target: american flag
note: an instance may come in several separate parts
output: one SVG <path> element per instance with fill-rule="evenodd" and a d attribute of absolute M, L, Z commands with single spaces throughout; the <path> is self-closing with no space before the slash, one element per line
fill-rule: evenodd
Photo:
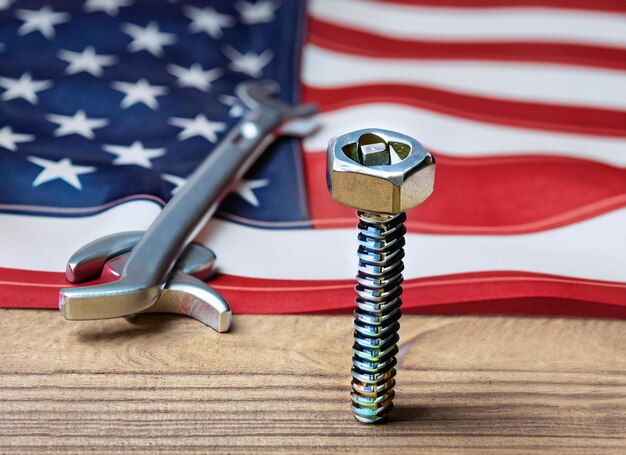
<path fill-rule="evenodd" d="M 329 137 L 365 127 L 386 128 L 413 136 L 438 157 L 434 196 L 409 214 L 403 309 L 408 312 L 430 314 L 489 313 L 626 317 L 626 3 L 615 0 L 414 0 L 369 1 L 346 0 L 266 0 L 225 2 L 98 0 L 59 2 L 0 0 L 0 306 L 55 308 L 59 289 L 67 285 L 63 272 L 67 258 L 81 245 L 108 233 L 146 228 L 171 196 L 243 113 L 232 92 L 236 84 L 247 79 L 273 78 L 282 86 L 280 97 L 287 102 L 316 102 L 320 107 L 321 130 L 301 143 L 284 139 L 273 146 L 226 200 L 199 240 L 217 252 L 220 272 L 211 284 L 229 300 L 235 313 L 287 313 L 351 310 L 353 303 L 356 238 L 354 212 L 332 201 L 325 187 L 325 148 Z"/>

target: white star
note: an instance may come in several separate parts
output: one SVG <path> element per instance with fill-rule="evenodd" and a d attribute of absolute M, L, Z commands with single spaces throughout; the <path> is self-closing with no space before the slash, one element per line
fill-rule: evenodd
<path fill-rule="evenodd" d="M 156 22 L 152 21 L 144 28 L 130 23 L 124 23 L 121 28 L 123 32 L 131 36 L 133 40 L 128 46 L 128 51 L 135 52 L 145 50 L 158 57 L 164 53 L 163 46 L 170 45 L 176 42 L 178 37 L 174 34 L 160 32 Z"/>
<path fill-rule="evenodd" d="M 33 156 L 28 156 L 27 160 L 43 168 L 31 185 L 35 187 L 52 180 L 61 179 L 75 188 L 81 190 L 82 186 L 78 176 L 79 175 L 95 172 L 96 168 L 91 166 L 87 166 L 73 165 L 69 158 L 64 158 L 57 162 Z"/>
<path fill-rule="evenodd" d="M 113 160 L 113 164 L 120 165 L 135 165 L 147 168 L 152 168 L 152 162 L 149 160 L 163 156 L 166 152 L 166 148 L 144 148 L 143 144 L 139 141 L 135 141 L 130 146 L 104 145 L 103 150 L 118 156 Z"/>
<path fill-rule="evenodd" d="M 254 51 L 249 51 L 244 54 L 242 54 L 230 46 L 226 46 L 222 49 L 224 53 L 231 61 L 229 68 L 234 71 L 243 73 L 256 78 L 262 75 L 262 69 L 270 62 L 274 55 L 274 54 L 271 50 L 267 50 L 260 54 L 256 54 Z"/>
<path fill-rule="evenodd" d="M 3 147 L 11 151 L 17 150 L 17 143 L 33 141 L 35 136 L 27 134 L 23 134 L 13 133 L 11 126 L 4 126 L 0 131 L 0 147 Z"/>
<path fill-rule="evenodd" d="M 274 13 L 278 8 L 280 4 L 278 1 L 266 0 L 258 0 L 255 4 L 244 1 L 236 1 L 234 7 L 240 12 L 241 18 L 241 22 L 245 24 L 254 24 L 271 22 L 276 18 Z"/>
<path fill-rule="evenodd" d="M 83 8 L 87 13 L 103 11 L 110 16 L 115 16 L 119 13 L 119 8 L 129 6 L 133 4 L 133 0 L 87 0 Z"/>
<path fill-rule="evenodd" d="M 214 122 L 210 121 L 202 114 L 198 114 L 194 119 L 176 118 L 170 118 L 168 123 L 184 129 L 178 134 L 177 138 L 181 141 L 195 136 L 200 136 L 213 143 L 217 142 L 217 133 L 225 130 L 227 124 L 220 122 Z"/>
<path fill-rule="evenodd" d="M 165 173 L 160 175 L 165 180 L 173 184 L 175 186 L 174 187 L 171 191 L 172 196 L 174 194 L 186 183 L 187 179 L 174 175 Z"/>
<path fill-rule="evenodd" d="M 189 30 L 194 33 L 202 32 L 206 33 L 215 39 L 221 38 L 223 34 L 222 28 L 231 27 L 235 24 L 234 18 L 230 16 L 218 13 L 214 8 L 206 7 L 203 9 L 191 6 L 186 6 L 183 13 L 193 21 L 189 26 Z"/>
<path fill-rule="evenodd" d="M 65 71 L 66 74 L 75 74 L 83 71 L 92 74 L 93 76 L 100 77 L 103 73 L 102 67 L 113 65 L 117 60 L 116 56 L 108 55 L 97 55 L 94 48 L 92 46 L 88 46 L 81 52 L 74 52 L 66 50 L 60 50 L 57 55 L 60 59 L 69 63 Z"/>
<path fill-rule="evenodd" d="M 215 68 L 210 70 L 204 71 L 200 64 L 195 63 L 188 69 L 177 65 L 171 64 L 167 66 L 167 71 L 169 72 L 178 78 L 177 84 L 182 87 L 189 87 L 196 88 L 205 92 L 210 90 L 212 82 L 219 78 L 223 72 L 220 68 Z"/>
<path fill-rule="evenodd" d="M 53 133 L 55 137 L 73 134 L 77 134 L 86 138 L 91 139 L 95 137 L 93 129 L 100 128 L 107 126 L 110 122 L 106 119 L 87 118 L 83 110 L 80 110 L 72 116 L 55 115 L 53 114 L 47 115 L 47 119 L 52 122 L 60 125 Z"/>
<path fill-rule="evenodd" d="M 156 86 L 150 85 L 148 81 L 142 78 L 135 83 L 121 82 L 113 82 L 112 87 L 116 90 L 123 92 L 125 96 L 121 102 L 121 107 L 127 108 L 137 103 L 142 103 L 155 110 L 159 107 L 156 97 L 167 93 L 167 87 L 163 86 Z"/>
<path fill-rule="evenodd" d="M 0 11 L 3 10 L 7 9 L 11 6 L 14 1 L 15 0 L 0 0 Z"/>
<path fill-rule="evenodd" d="M 240 180 L 235 186 L 232 191 L 254 207 L 259 207 L 260 204 L 258 199 L 254 193 L 255 188 L 256 189 L 265 187 L 269 185 L 269 179 L 259 179 L 257 180 Z"/>
<path fill-rule="evenodd" d="M 229 116 L 237 118 L 237 117 L 241 117 L 244 113 L 245 109 L 240 102 L 239 98 L 234 96 L 226 95 L 220 95 L 218 99 L 225 105 L 230 107 L 229 112 Z"/>
<path fill-rule="evenodd" d="M 54 38 L 55 34 L 54 26 L 66 22 L 70 20 L 70 14 L 62 12 L 54 12 L 50 6 L 45 6 L 38 10 L 19 10 L 15 12 L 16 17 L 24 22 L 18 30 L 18 35 L 22 36 L 35 31 L 41 32 L 46 38 L 50 40 Z"/>
<path fill-rule="evenodd" d="M 4 100 L 9 100 L 21 97 L 32 104 L 37 104 L 38 102 L 37 92 L 44 90 L 52 86 L 52 82 L 49 80 L 34 81 L 29 73 L 27 72 L 22 74 L 19 79 L 0 77 L 0 86 L 6 90 L 1 97 Z"/>

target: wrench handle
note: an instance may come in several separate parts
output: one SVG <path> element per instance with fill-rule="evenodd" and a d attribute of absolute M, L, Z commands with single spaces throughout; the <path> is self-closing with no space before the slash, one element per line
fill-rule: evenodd
<path fill-rule="evenodd" d="M 131 315 L 148 309 L 156 302 L 164 288 L 177 260 L 187 246 L 197 235 L 214 213 L 221 200 L 229 193 L 233 186 L 245 173 L 259 156 L 275 138 L 283 120 L 280 114 L 272 110 L 250 111 L 227 135 L 209 156 L 201 164 L 188 180 L 166 205 L 131 252 L 127 262 L 119 280 L 111 283 L 80 288 L 66 288 L 61 291 L 59 302 L 60 310 L 66 319 L 75 320 L 103 319 Z"/>
<path fill-rule="evenodd" d="M 214 213 L 220 201 L 225 197 L 258 157 L 276 137 L 283 134 L 306 135 L 315 128 L 315 124 L 309 120 L 316 110 L 314 106 L 308 105 L 293 107 L 270 96 L 277 91 L 277 85 L 269 81 L 248 81 L 237 86 L 236 91 L 242 101 L 251 109 L 244 117 L 224 138 L 167 204 L 131 252 L 118 281 L 101 285 L 61 289 L 59 307 L 65 318 L 72 320 L 103 319 L 131 315 L 150 308 L 158 299 L 172 274 L 176 263 L 186 247 L 197 235 Z"/>
<path fill-rule="evenodd" d="M 262 152 L 274 139 L 274 132 L 280 125 L 282 119 L 271 110 L 257 114 L 252 112 L 232 129 L 224 139 L 167 204 L 132 251 L 122 275 L 132 276 L 139 273 L 147 278 L 152 284 L 163 283 L 173 268 L 177 259 L 186 247 L 198 234 L 214 213 L 222 199 L 230 192 L 233 186 L 247 171 Z"/>

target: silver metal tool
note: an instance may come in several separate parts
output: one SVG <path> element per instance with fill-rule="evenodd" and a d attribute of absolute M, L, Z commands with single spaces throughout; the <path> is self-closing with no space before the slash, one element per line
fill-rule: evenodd
<path fill-rule="evenodd" d="M 172 302 L 185 300 L 181 295 L 187 295 L 189 301 L 210 306 L 219 314 L 226 302 L 214 299 L 217 293 L 199 280 L 194 281 L 187 272 L 196 267 L 201 272 L 210 270 L 215 258 L 211 251 L 198 246 L 189 249 L 189 245 L 216 210 L 218 204 L 273 140 L 282 135 L 304 136 L 311 133 L 317 126 L 312 116 L 317 110 L 311 105 L 292 107 L 270 96 L 279 90 L 275 82 L 244 82 L 236 88 L 237 95 L 250 110 L 229 133 L 168 203 L 145 233 L 127 233 L 101 239 L 83 247 L 73 255 L 68 264 L 67 276 L 70 281 L 79 282 L 97 277 L 105 264 L 121 254 L 130 253 L 114 268 L 120 273 L 117 281 L 98 285 L 62 289 L 60 295 L 60 309 L 65 318 L 71 320 L 103 319 L 128 316 L 157 308 L 180 312 L 180 306 L 176 308 Z M 199 264 L 190 259 L 181 261 L 183 252 L 194 257 Z M 226 330 L 228 324 L 221 324 L 217 330 Z M 230 309 L 227 317 L 222 315 L 220 320 L 230 320 Z M 167 298 L 160 299 L 167 288 Z"/>
<path fill-rule="evenodd" d="M 232 320 L 232 314 L 227 303 L 220 294 L 203 281 L 209 278 L 213 270 L 212 262 L 208 269 L 198 268 L 201 262 L 195 261 L 208 254 L 215 256 L 211 251 L 202 246 L 191 243 L 187 248 L 177 263 L 173 276 L 168 282 L 154 305 L 143 311 L 142 313 L 173 313 L 190 316 L 219 332 L 227 332 Z M 103 271 L 109 275 L 119 278 L 128 259 L 129 253 L 125 253 L 107 262 Z"/>
<path fill-rule="evenodd" d="M 376 423 L 384 421 L 393 407 L 396 360 L 402 289 L 402 280 L 406 211 L 420 204 L 433 192 L 435 160 L 416 140 L 404 135 L 381 129 L 366 129 L 353 132 L 331 139 L 328 148 L 328 189 L 335 200 L 356 209 L 359 219 L 357 292 L 355 316 L 351 397 L 353 415 L 362 423 Z"/>
<path fill-rule="evenodd" d="M 212 276 L 216 259 L 215 254 L 207 247 L 191 242 L 176 263 L 174 278 L 170 280 L 154 305 L 140 313 L 175 313 L 189 316 L 220 332 L 228 331 L 232 318 L 230 308 L 222 296 L 204 282 Z M 82 283 L 103 277 L 109 280 L 119 278 L 132 248 L 137 244 L 143 235 L 143 231 L 132 231 L 108 235 L 87 244 L 74 253 L 68 262 L 65 275 L 72 283 Z"/>

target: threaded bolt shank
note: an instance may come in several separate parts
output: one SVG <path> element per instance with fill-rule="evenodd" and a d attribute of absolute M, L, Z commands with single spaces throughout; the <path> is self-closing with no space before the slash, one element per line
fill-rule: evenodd
<path fill-rule="evenodd" d="M 399 325 L 402 287 L 401 289 L 405 238 L 404 240 L 406 214 L 388 215 L 359 212 L 358 256 L 359 262 L 356 290 L 357 294 L 354 327 L 354 336 L 352 378 L 352 409 L 356 419 L 364 423 L 376 423 L 385 420 L 387 415 L 393 408 L 396 360 Z"/>

